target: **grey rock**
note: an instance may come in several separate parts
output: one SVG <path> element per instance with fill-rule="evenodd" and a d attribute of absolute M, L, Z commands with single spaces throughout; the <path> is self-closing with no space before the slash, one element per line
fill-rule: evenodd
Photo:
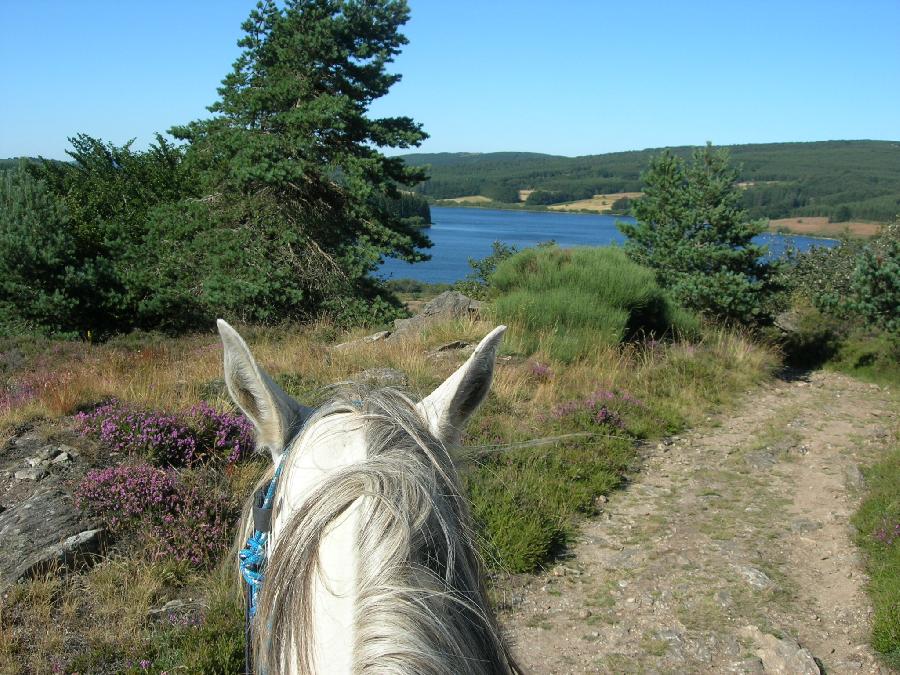
<path fill-rule="evenodd" d="M 381 386 L 404 387 L 408 385 L 408 376 L 404 373 L 396 369 L 384 367 L 368 369 L 352 375 L 350 379 L 356 382 L 365 383 Z"/>
<path fill-rule="evenodd" d="M 6 510 L 0 512 L 0 539 L 5 543 L 0 549 L 0 592 L 16 581 L 34 575 L 57 564 L 69 565 L 99 551 L 103 541 L 103 531 L 92 521 L 85 519 L 74 505 L 71 496 L 57 486 L 39 486 L 36 491 L 26 499 L 8 506 Z"/>
<path fill-rule="evenodd" d="M 406 338 L 419 332 L 426 326 L 434 321 L 461 319 L 477 314 L 483 304 L 456 291 L 446 291 L 427 303 L 419 314 L 408 319 L 397 319 L 394 323 L 394 330 L 386 340 L 394 341 Z"/>
<path fill-rule="evenodd" d="M 763 572 L 753 567 L 738 567 L 738 571 L 745 580 L 753 587 L 762 590 L 767 590 L 774 589 L 777 584 Z"/>
<path fill-rule="evenodd" d="M 762 632 L 757 626 L 747 626 L 742 630 L 742 634 L 753 641 L 756 648 L 754 652 L 762 662 L 766 673 L 771 673 L 775 675 L 820 675 L 821 671 L 815 659 L 808 649 L 801 647 L 796 641 L 789 637 L 780 638 Z"/>
<path fill-rule="evenodd" d="M 770 468 L 777 463 L 777 459 L 772 452 L 762 451 L 761 452 L 749 453 L 744 458 L 749 467 L 757 471 L 762 471 Z"/>
<path fill-rule="evenodd" d="M 801 518 L 792 522 L 791 525 L 791 531 L 802 534 L 807 534 L 822 528 L 822 524 L 808 519 Z"/>
<path fill-rule="evenodd" d="M 43 438 L 37 431 L 30 431 L 21 435 L 14 440 L 14 444 L 17 449 L 27 452 L 33 452 L 46 443 Z"/>
<path fill-rule="evenodd" d="M 846 471 L 846 481 L 848 486 L 853 490 L 860 491 L 865 488 L 866 483 L 864 475 L 858 466 L 852 464 Z"/>
<path fill-rule="evenodd" d="M 72 458 L 80 456 L 80 452 L 78 449 L 66 444 L 60 444 L 57 449 L 61 452 L 68 454 Z"/>
<path fill-rule="evenodd" d="M 49 460 L 55 456 L 59 452 L 59 448 L 54 445 L 46 445 L 39 450 L 35 457 L 40 460 Z"/>
<path fill-rule="evenodd" d="M 799 312 L 789 310 L 776 315 L 774 319 L 774 325 L 785 333 L 797 333 L 800 329 L 800 316 Z"/>
<path fill-rule="evenodd" d="M 63 464 L 71 461 L 72 457 L 66 452 L 62 452 L 54 458 L 51 462 L 51 464 Z"/>
<path fill-rule="evenodd" d="M 338 350 L 343 350 L 387 339 L 391 335 L 391 331 L 381 331 L 364 337 L 336 345 L 331 349 Z"/>
<path fill-rule="evenodd" d="M 184 600 L 178 599 L 170 600 L 160 607 L 150 609 L 148 613 L 151 615 L 165 614 L 194 606 L 195 603 L 190 603 Z"/>
<path fill-rule="evenodd" d="M 23 469 L 15 472 L 13 477 L 17 480 L 23 480 L 40 481 L 47 473 L 47 468 L 43 465 L 38 465 L 27 469 Z"/>
<path fill-rule="evenodd" d="M 470 346 L 471 343 L 461 340 L 456 340 L 440 346 L 433 351 L 437 353 L 443 352 L 457 350 Z"/>
<path fill-rule="evenodd" d="M 732 663 L 726 668 L 726 672 L 744 675 L 763 675 L 767 672 L 761 659 L 757 657 L 750 657 L 737 662 Z"/>

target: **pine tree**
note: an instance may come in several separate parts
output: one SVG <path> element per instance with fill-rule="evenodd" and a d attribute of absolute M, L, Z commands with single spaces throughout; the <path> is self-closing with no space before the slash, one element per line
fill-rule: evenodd
<path fill-rule="evenodd" d="M 219 89 L 220 98 L 209 109 L 215 116 L 173 129 L 174 136 L 191 142 L 186 161 L 201 174 L 214 230 L 202 252 L 206 268 L 205 293 L 221 299 L 223 311 L 242 312 L 243 318 L 259 320 L 306 316 L 327 309 L 350 320 L 378 320 L 390 307 L 390 295 L 368 277 L 385 255 L 415 261 L 427 258 L 419 249 L 431 245 L 425 235 L 386 207 L 386 198 L 398 198 L 398 187 L 411 186 L 425 179 L 421 169 L 407 167 L 400 158 L 388 158 L 378 149 L 415 147 L 428 136 L 408 117 L 371 118 L 367 112 L 372 102 L 384 95 L 401 77 L 385 70 L 407 40 L 399 31 L 410 15 L 405 0 L 288 0 L 284 5 L 268 0 L 258 4 L 243 25 L 242 52 Z"/>
<path fill-rule="evenodd" d="M 727 149 L 718 150 L 708 145 L 694 152 L 689 163 L 667 151 L 652 159 L 649 168 L 643 175 L 644 195 L 633 203 L 632 211 L 637 223 L 619 223 L 618 227 L 628 238 L 626 249 L 632 258 L 655 269 L 659 283 L 684 305 L 720 319 L 732 320 L 750 324 L 764 322 L 769 318 L 773 309 L 771 301 L 777 290 L 774 278 L 776 264 L 765 259 L 767 248 L 756 244 L 751 240 L 765 229 L 764 221 L 751 222 L 740 206 L 741 196 L 737 183 L 737 171 L 730 166 Z"/>

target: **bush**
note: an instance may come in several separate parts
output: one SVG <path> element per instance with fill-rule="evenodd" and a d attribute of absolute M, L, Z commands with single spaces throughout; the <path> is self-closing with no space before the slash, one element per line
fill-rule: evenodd
<path fill-rule="evenodd" d="M 515 246 L 507 245 L 500 241 L 493 241 L 492 246 L 492 253 L 482 259 L 469 258 L 468 263 L 472 270 L 463 280 L 456 283 L 453 287 L 460 292 L 474 299 L 484 300 L 489 293 L 491 282 L 491 277 L 499 264 L 516 254 L 518 250 Z"/>
<path fill-rule="evenodd" d="M 95 437 L 114 451 L 144 457 L 157 466 L 170 467 L 191 466 L 200 462 L 212 461 L 231 464 L 249 455 L 253 449 L 253 427 L 242 415 L 219 412 L 205 402 L 198 403 L 182 415 L 143 410 L 117 400 L 113 400 L 88 412 L 77 413 L 76 421 L 82 435 Z"/>
<path fill-rule="evenodd" d="M 102 518 L 113 534 L 136 532 L 143 548 L 153 557 L 170 557 L 197 567 L 206 567 L 215 562 L 228 544 L 228 528 L 236 513 L 231 501 L 223 492 L 195 474 L 177 474 L 173 469 L 161 469 L 142 463 L 89 471 L 76 489 L 76 505 Z"/>
<path fill-rule="evenodd" d="M 629 260 L 620 248 L 578 248 L 565 250 L 554 246 L 525 250 L 499 265 L 491 277 L 496 296 L 492 304 L 498 320 L 516 324 L 522 328 L 518 337 L 525 352 L 535 352 L 541 337 L 549 338 L 551 356 L 566 362 L 586 356 L 597 343 L 614 344 L 639 336 L 692 333 L 699 328 L 696 318 L 675 306 L 657 284 L 652 271 Z"/>
<path fill-rule="evenodd" d="M 44 183 L 29 176 L 23 168 L 0 173 L 0 334 L 18 334 L 35 329 L 47 334 L 74 335 L 105 331 L 112 317 L 118 291 L 108 261 L 94 251 L 85 248 L 73 233 L 73 225 L 66 205 L 49 191 Z"/>
<path fill-rule="evenodd" d="M 900 333 L 900 256 L 900 222 L 885 228 L 884 232 L 869 245 L 865 246 L 858 257 L 850 281 L 850 291 L 847 305 L 849 310 L 857 314 L 869 325 L 894 334 Z"/>

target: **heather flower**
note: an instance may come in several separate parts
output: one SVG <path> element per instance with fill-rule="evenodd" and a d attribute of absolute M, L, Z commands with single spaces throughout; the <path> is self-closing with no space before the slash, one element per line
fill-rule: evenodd
<path fill-rule="evenodd" d="M 101 517 L 114 535 L 133 531 L 142 537 L 145 547 L 153 557 L 170 557 L 203 568 L 214 561 L 228 545 L 228 525 L 234 515 L 233 505 L 226 495 L 205 484 L 192 474 L 180 474 L 171 468 L 163 469 L 144 463 L 89 471 L 75 491 L 76 505 Z"/>
<path fill-rule="evenodd" d="M 561 420 L 569 418 L 583 419 L 593 425 L 599 425 L 622 429 L 625 425 L 619 412 L 610 407 L 619 408 L 626 406 L 631 406 L 639 408 L 646 408 L 644 402 L 624 390 L 600 388 L 596 390 L 583 399 L 568 401 L 557 405 L 552 409 L 550 417 L 557 420 Z"/>
<path fill-rule="evenodd" d="M 896 540 L 900 539 L 900 521 L 891 526 L 887 520 L 884 520 L 881 527 L 877 528 L 873 534 L 873 538 L 887 546 L 891 546 Z"/>
<path fill-rule="evenodd" d="M 538 362 L 532 362 L 530 365 L 530 373 L 535 379 L 546 381 L 552 379 L 553 375 L 553 372 L 549 365 Z"/>
<path fill-rule="evenodd" d="M 205 402 L 198 404 L 182 415 L 143 410 L 117 400 L 113 400 L 89 412 L 76 414 L 76 422 L 81 433 L 98 439 L 114 451 L 142 456 L 161 466 L 191 466 L 201 461 L 223 460 L 230 465 L 248 456 L 253 450 L 253 426 L 241 415 L 218 411 Z"/>

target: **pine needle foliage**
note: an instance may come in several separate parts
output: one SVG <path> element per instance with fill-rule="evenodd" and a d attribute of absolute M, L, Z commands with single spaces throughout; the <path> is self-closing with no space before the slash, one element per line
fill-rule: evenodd
<path fill-rule="evenodd" d="M 282 4 L 267 0 L 258 4 L 243 25 L 242 52 L 219 88 L 219 99 L 208 108 L 215 116 L 172 129 L 175 136 L 191 143 L 186 161 L 203 176 L 203 188 L 219 246 L 210 255 L 223 303 L 234 297 L 231 308 L 250 320 L 271 320 L 273 312 L 300 318 L 326 310 L 342 319 L 374 319 L 391 313 L 391 295 L 367 276 L 386 255 L 414 262 L 425 258 L 420 249 L 429 245 L 426 235 L 386 207 L 385 197 L 397 199 L 400 187 L 413 185 L 425 178 L 422 169 L 409 168 L 399 159 L 384 156 L 378 148 L 407 148 L 419 145 L 427 136 L 410 117 L 369 117 L 367 108 L 401 78 L 385 69 L 408 40 L 398 31 L 410 14 L 403 0 L 293 0 Z M 247 316 L 247 304 L 266 307 L 266 316 Z M 244 261 L 232 259 L 236 249 L 243 250 Z"/>
<path fill-rule="evenodd" d="M 729 151 L 708 145 L 704 148 L 695 150 L 689 163 L 668 151 L 653 158 L 642 177 L 645 185 L 644 196 L 633 203 L 632 211 L 637 223 L 618 222 L 618 227 L 628 238 L 626 249 L 632 259 L 655 270 L 660 285 L 669 290 L 680 304 L 715 318 L 747 324 L 766 323 L 771 317 L 772 305 L 770 301 L 776 291 L 775 276 L 776 264 L 766 258 L 766 248 L 753 242 L 753 238 L 763 232 L 767 226 L 762 221 L 750 222 L 741 206 L 741 194 L 736 184 L 738 173 L 729 163 Z"/>

